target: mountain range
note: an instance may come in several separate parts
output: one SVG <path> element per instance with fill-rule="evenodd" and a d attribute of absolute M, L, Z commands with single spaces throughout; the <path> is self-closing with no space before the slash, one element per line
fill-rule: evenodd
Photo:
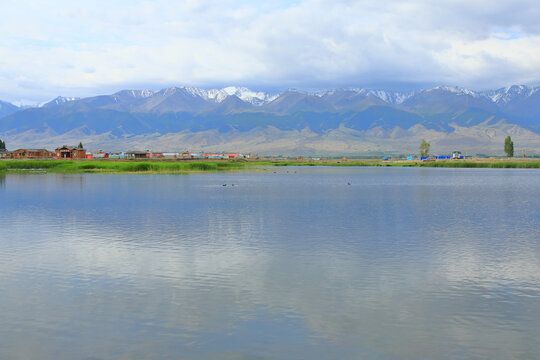
<path fill-rule="evenodd" d="M 0 102 L 0 138 L 5 140 L 9 148 L 24 147 L 43 147 L 52 148 L 65 144 L 77 144 L 80 140 L 90 149 L 126 150 L 130 149 L 239 151 L 273 155 L 416 153 L 422 137 L 431 142 L 433 152 L 445 153 L 456 149 L 472 154 L 502 154 L 504 137 L 512 136 L 517 152 L 524 148 L 529 153 L 540 153 L 540 87 L 515 86 L 480 92 L 449 86 L 440 86 L 415 92 L 398 92 L 364 89 L 339 89 L 314 93 L 290 90 L 277 94 L 253 91 L 242 87 L 229 87 L 211 90 L 187 87 L 176 87 L 159 90 L 124 90 L 113 94 L 85 98 L 61 97 L 35 107 L 21 108 L 6 102 Z"/>

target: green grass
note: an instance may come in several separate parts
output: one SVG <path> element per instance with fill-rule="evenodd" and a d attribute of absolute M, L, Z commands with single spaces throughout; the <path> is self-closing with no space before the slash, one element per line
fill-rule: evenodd
<path fill-rule="evenodd" d="M 123 162 L 117 161 L 83 161 L 55 160 L 15 161 L 4 161 L 0 162 L 0 171 L 44 170 L 48 172 L 67 173 L 177 173 L 196 172 L 213 171 L 236 170 L 245 168 L 243 163 L 227 162 L 165 162 L 155 161 L 151 162 L 127 161 Z"/>
<path fill-rule="evenodd" d="M 540 168 L 540 161 L 483 160 L 464 160 L 454 161 L 446 160 L 429 162 L 385 161 L 378 160 L 316 161 L 254 161 L 246 163 L 242 162 L 222 161 L 180 161 L 176 162 L 166 161 L 116 161 L 112 160 L 92 161 L 50 160 L 8 160 L 0 162 L 0 172 L 16 171 L 41 170 L 48 172 L 67 173 L 178 173 L 224 171 L 244 169 L 246 165 L 254 166 L 353 166 L 388 167 L 392 166 L 399 167 L 435 167 L 458 168 Z"/>
<path fill-rule="evenodd" d="M 320 162 L 310 161 L 271 161 L 251 162 L 250 165 L 265 166 L 331 166 L 348 167 L 352 166 L 373 167 L 435 167 L 458 168 L 540 168 L 540 161 L 514 161 L 510 160 L 506 161 L 502 160 L 480 161 L 476 160 L 442 160 L 430 162 L 414 161 L 383 161 L 379 160 L 363 161 L 348 160 L 346 161 L 324 161 Z"/>
<path fill-rule="evenodd" d="M 333 162 L 311 161 L 257 161 L 248 163 L 248 165 L 253 166 L 277 166 L 281 167 L 286 166 L 386 166 L 386 164 L 380 161 L 355 161 L 339 162 L 331 161 Z"/>
<path fill-rule="evenodd" d="M 440 167 L 463 168 L 540 168 L 540 162 L 536 161 L 438 161 L 432 162 L 419 163 L 419 166 L 426 167 Z"/>

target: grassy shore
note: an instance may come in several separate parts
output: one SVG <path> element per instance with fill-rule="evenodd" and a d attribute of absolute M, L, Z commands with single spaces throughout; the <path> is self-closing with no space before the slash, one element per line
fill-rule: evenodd
<path fill-rule="evenodd" d="M 383 161 L 378 159 L 356 160 L 291 160 L 287 161 L 277 160 L 272 160 L 253 162 L 249 163 L 250 165 L 271 166 L 355 166 L 388 167 L 435 167 L 460 168 L 540 168 L 540 159 L 515 159 L 510 160 L 496 159 L 480 159 L 457 160 L 448 160 L 426 161 L 414 160 L 410 161 L 400 160 L 393 160 Z"/>
<path fill-rule="evenodd" d="M 325 159 L 319 160 L 253 160 L 246 162 L 240 162 L 232 160 L 179 161 L 165 161 L 161 160 L 139 161 L 91 160 L 74 161 L 70 160 L 10 160 L 0 161 L 0 173 L 13 172 L 33 172 L 37 171 L 61 173 L 145 173 L 166 174 L 239 170 L 264 166 L 313 166 L 400 167 L 435 167 L 458 168 L 540 168 L 540 160 L 534 159 L 515 159 L 510 160 L 496 159 L 439 160 L 435 161 L 411 161 L 395 160 L 383 161 L 378 159 L 356 160 L 329 160 Z"/>
<path fill-rule="evenodd" d="M 54 160 L 9 160 L 0 162 L 0 172 L 15 171 L 30 171 L 40 170 L 48 172 L 65 173 L 164 173 L 162 174 L 177 173 L 205 172 L 212 171 L 237 170 L 244 168 L 244 164 L 236 162 L 216 161 L 186 162 L 152 161 L 90 161 Z"/>
<path fill-rule="evenodd" d="M 530 161 L 517 161 L 507 160 L 489 161 L 459 160 L 453 161 L 451 160 L 447 161 L 443 161 L 427 162 L 417 165 L 419 166 L 428 167 L 442 167 L 465 168 L 526 168 L 530 169 L 535 168 L 540 168 L 540 161 L 536 160 Z"/>

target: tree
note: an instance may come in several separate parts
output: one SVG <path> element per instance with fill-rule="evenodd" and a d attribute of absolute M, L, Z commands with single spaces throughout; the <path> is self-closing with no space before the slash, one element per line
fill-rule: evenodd
<path fill-rule="evenodd" d="M 83 149 L 83 145 L 81 141 L 78 146 L 79 149 Z"/>
<path fill-rule="evenodd" d="M 504 146 L 504 150 L 506 154 L 507 157 L 513 157 L 514 155 L 514 144 L 510 136 L 507 136 L 505 139 Z"/>
<path fill-rule="evenodd" d="M 427 157 L 429 152 L 430 144 L 424 139 L 423 139 L 420 145 L 420 153 L 421 157 Z"/>
<path fill-rule="evenodd" d="M 6 150 L 6 146 L 5 142 L 0 139 L 0 150 Z"/>

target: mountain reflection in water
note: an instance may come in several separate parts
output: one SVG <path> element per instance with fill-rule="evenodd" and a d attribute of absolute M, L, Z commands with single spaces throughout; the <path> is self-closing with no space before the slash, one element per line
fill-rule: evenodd
<path fill-rule="evenodd" d="M 3 218 L 0 239 L 0 358 L 81 359 L 95 358 L 208 359 L 295 359 L 299 358 L 326 359 L 374 358 L 381 359 L 483 359 L 536 358 L 540 353 L 540 240 L 539 172 L 535 170 L 335 168 L 280 168 L 265 172 L 176 175 L 7 175 L 0 188 L 0 212 Z"/>

